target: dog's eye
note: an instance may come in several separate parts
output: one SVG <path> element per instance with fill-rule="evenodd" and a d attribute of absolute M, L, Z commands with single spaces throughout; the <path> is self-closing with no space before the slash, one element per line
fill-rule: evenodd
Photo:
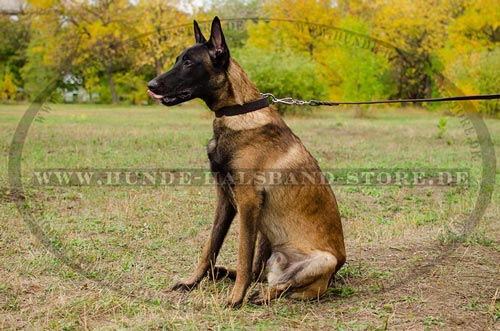
<path fill-rule="evenodd" d="M 192 61 L 188 59 L 184 59 L 183 61 L 183 65 L 186 67 L 188 67 L 192 65 L 193 63 Z"/>

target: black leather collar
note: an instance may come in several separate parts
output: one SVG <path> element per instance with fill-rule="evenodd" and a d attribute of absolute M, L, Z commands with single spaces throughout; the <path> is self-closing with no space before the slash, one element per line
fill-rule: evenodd
<path fill-rule="evenodd" d="M 251 112 L 267 107 L 270 105 L 268 97 L 267 96 L 263 98 L 249 103 L 241 105 L 227 106 L 215 111 L 216 117 L 229 116 L 234 116 Z"/>

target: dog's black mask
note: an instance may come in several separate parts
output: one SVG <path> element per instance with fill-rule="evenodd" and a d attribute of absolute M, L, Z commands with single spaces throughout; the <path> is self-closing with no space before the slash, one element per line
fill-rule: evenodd
<path fill-rule="evenodd" d="M 213 102 L 214 94 L 217 90 L 223 87 L 226 80 L 225 76 L 230 57 L 229 53 L 222 30 L 219 18 L 215 17 L 212 23 L 210 39 L 207 41 L 203 35 L 196 21 L 194 21 L 194 30 L 196 45 L 189 48 L 184 51 L 177 57 L 176 62 L 172 69 L 156 77 L 148 83 L 148 94 L 155 99 L 160 101 L 167 106 L 171 106 L 196 98 L 201 98 L 209 104 Z"/>

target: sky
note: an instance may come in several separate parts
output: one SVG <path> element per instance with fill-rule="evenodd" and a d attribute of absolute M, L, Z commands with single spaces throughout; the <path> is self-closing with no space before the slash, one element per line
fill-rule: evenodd
<path fill-rule="evenodd" d="M 20 10 L 22 6 L 22 2 L 18 0 L 0 0 L 0 11 L 14 12 Z"/>
<path fill-rule="evenodd" d="M 22 4 L 26 2 L 26 0 L 0 0 L 0 12 L 4 11 L 10 13 L 19 11 L 22 7 Z M 212 2 L 211 0 L 180 0 L 180 9 L 188 13 L 194 13 L 194 8 L 201 7 L 205 4 Z M 130 0 L 133 2 L 137 2 L 137 0 Z"/>

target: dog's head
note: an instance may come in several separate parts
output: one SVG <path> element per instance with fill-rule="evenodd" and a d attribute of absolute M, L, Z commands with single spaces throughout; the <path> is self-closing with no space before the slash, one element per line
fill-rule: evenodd
<path fill-rule="evenodd" d="M 209 104 L 214 99 L 215 95 L 224 85 L 226 81 L 226 70 L 229 64 L 230 56 L 222 30 L 219 18 L 216 16 L 212 22 L 210 39 L 207 41 L 203 35 L 196 21 L 194 21 L 194 32 L 196 44 L 182 52 L 177 58 L 174 66 L 168 71 L 156 77 L 148 83 L 148 94 L 155 99 L 160 101 L 167 106 L 171 106 L 196 98 L 200 98 Z"/>

